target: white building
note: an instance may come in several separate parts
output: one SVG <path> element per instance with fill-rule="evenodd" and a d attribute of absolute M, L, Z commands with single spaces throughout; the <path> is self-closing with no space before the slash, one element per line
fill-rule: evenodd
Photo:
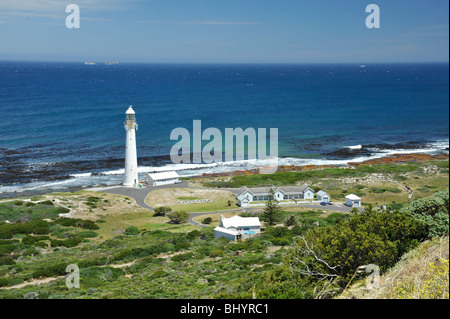
<path fill-rule="evenodd" d="M 126 142 L 125 165 L 125 176 L 123 185 L 127 187 L 139 187 L 138 172 L 137 156 L 136 143 L 136 131 L 138 127 L 135 116 L 135 112 L 130 105 L 126 113 L 126 117 L 124 125 L 126 132 Z"/>
<path fill-rule="evenodd" d="M 328 202 L 332 201 L 331 200 L 331 198 L 329 194 L 321 190 L 318 192 L 317 193 L 317 201 L 329 203 Z"/>
<path fill-rule="evenodd" d="M 361 198 L 353 194 L 352 194 L 345 196 L 345 205 L 351 207 L 362 207 Z"/>
<path fill-rule="evenodd" d="M 260 201 L 267 201 L 269 198 L 271 188 L 274 192 L 275 198 L 273 199 L 279 201 L 288 199 L 303 200 L 313 200 L 315 194 L 314 190 L 309 187 L 306 184 L 301 186 L 272 187 L 254 188 L 241 188 L 235 195 L 238 200 L 238 205 L 242 207 L 249 207 L 250 203 Z"/>
<path fill-rule="evenodd" d="M 235 216 L 230 218 L 226 218 L 221 214 L 220 224 L 214 229 L 215 235 L 215 239 L 224 237 L 233 241 L 241 239 L 245 239 L 252 238 L 259 235 L 261 232 L 261 225 L 260 221 L 258 217 L 247 217 Z"/>
<path fill-rule="evenodd" d="M 180 177 L 177 172 L 173 171 L 169 171 L 169 172 L 156 173 L 147 175 L 147 183 L 151 186 L 159 186 L 164 185 L 175 184 L 180 183 L 179 178 Z"/>

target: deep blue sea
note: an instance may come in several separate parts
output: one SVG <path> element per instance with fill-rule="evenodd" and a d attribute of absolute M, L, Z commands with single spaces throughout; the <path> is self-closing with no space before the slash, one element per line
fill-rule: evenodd
<path fill-rule="evenodd" d="M 214 127 L 224 132 L 225 128 L 278 128 L 280 164 L 304 165 L 309 164 L 343 164 L 396 153 L 429 152 L 448 152 L 449 138 L 449 64 L 370 64 L 363 66 L 358 64 L 322 65 L 201 65 L 151 64 L 87 65 L 80 63 L 0 62 L 0 193 L 58 189 L 119 184 L 123 177 L 125 141 L 124 114 L 129 105 L 133 105 L 139 126 L 137 134 L 138 163 L 140 167 L 140 177 L 149 172 L 177 169 L 182 176 L 253 168 L 250 162 L 241 162 L 201 165 L 172 164 L 168 155 L 175 142 L 170 140 L 171 130 L 182 126 L 192 132 L 192 120 L 201 120 L 203 129 Z"/>

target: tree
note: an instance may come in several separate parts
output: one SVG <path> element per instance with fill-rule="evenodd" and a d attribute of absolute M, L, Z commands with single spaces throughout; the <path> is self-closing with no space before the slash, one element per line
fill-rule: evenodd
<path fill-rule="evenodd" d="M 337 275 L 341 288 L 346 285 L 357 268 L 363 265 L 373 264 L 378 265 L 382 272 L 395 264 L 403 254 L 416 246 L 424 237 L 423 228 L 420 223 L 404 213 L 398 212 L 378 212 L 367 209 L 359 214 L 352 215 L 348 221 L 343 221 L 331 227 L 315 228 L 308 231 L 302 240 L 297 242 L 294 250 L 288 255 L 290 260 L 286 262 L 299 271 L 312 270 L 317 274 L 321 274 L 321 278 Z M 311 253 L 312 248 L 315 254 Z"/>
<path fill-rule="evenodd" d="M 274 200 L 275 196 L 273 189 L 272 188 L 269 192 L 269 198 L 266 204 L 265 208 L 263 212 L 263 217 L 266 222 L 269 226 L 274 226 L 279 219 L 280 217 L 281 210 L 277 202 Z"/>
<path fill-rule="evenodd" d="M 204 224 L 211 224 L 213 220 L 212 219 L 211 217 L 209 217 L 205 218 L 202 222 Z"/>
<path fill-rule="evenodd" d="M 169 207 L 166 207 L 162 206 L 164 207 L 159 207 L 155 208 L 155 211 L 154 216 L 165 216 L 166 214 L 171 212 L 173 210 Z"/>
<path fill-rule="evenodd" d="M 445 191 L 437 192 L 432 196 L 427 198 L 416 200 L 407 207 L 401 209 L 401 211 L 407 214 L 413 218 L 419 221 L 427 227 L 429 238 L 437 237 L 449 234 L 449 189 Z"/>
<path fill-rule="evenodd" d="M 176 224 L 180 224 L 185 223 L 188 221 L 190 217 L 188 213 L 183 211 L 177 211 L 168 215 L 169 218 L 171 223 Z"/>
<path fill-rule="evenodd" d="M 285 224 L 287 227 L 296 225 L 297 223 L 294 215 L 291 215 L 286 219 Z"/>

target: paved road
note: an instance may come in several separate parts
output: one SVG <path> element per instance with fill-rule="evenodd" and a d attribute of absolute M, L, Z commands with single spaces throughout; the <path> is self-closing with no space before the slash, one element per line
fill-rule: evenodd
<path fill-rule="evenodd" d="M 158 189 L 173 188 L 190 188 L 187 181 L 183 181 L 182 183 L 176 184 L 152 187 L 153 186 L 148 186 L 141 188 L 131 188 L 119 186 L 115 187 L 95 188 L 88 190 L 126 196 L 134 199 L 139 206 L 145 209 L 154 210 L 154 208 L 145 203 L 145 199 L 151 192 Z M 324 206 L 317 204 L 303 204 L 291 205 L 288 207 L 298 207 L 316 209 L 327 210 L 335 212 L 349 213 L 353 209 L 344 205 L 336 203 L 337 204 Z M 240 208 L 238 209 L 227 210 L 214 212 L 196 213 L 190 213 L 190 218 L 188 222 L 193 225 L 203 227 L 209 227 L 204 225 L 193 220 L 193 218 L 204 215 L 216 214 L 232 212 L 240 212 L 244 210 Z M 250 211 L 261 210 L 265 207 L 259 207 L 245 208 L 246 212 Z M 360 208 L 361 211 L 364 208 Z"/>
<path fill-rule="evenodd" d="M 147 204 L 146 204 L 145 200 L 148 195 L 153 191 L 158 189 L 173 188 L 184 188 L 188 187 L 188 182 L 184 180 L 183 182 L 176 184 L 171 185 L 155 186 L 154 187 L 150 186 L 139 188 L 131 188 L 119 186 L 115 187 L 100 188 L 96 189 L 89 189 L 89 190 L 114 194 L 126 196 L 135 199 L 136 202 L 140 207 L 151 210 L 155 209 Z"/>

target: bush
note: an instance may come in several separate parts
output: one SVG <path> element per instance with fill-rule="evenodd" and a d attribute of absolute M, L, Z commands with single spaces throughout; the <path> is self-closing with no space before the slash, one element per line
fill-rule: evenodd
<path fill-rule="evenodd" d="M 192 245 L 188 242 L 180 242 L 176 244 L 175 245 L 175 250 L 177 251 L 185 249 L 187 249 Z"/>
<path fill-rule="evenodd" d="M 94 238 L 98 236 L 98 234 L 96 232 L 92 231 L 88 230 L 90 231 L 85 231 L 77 233 L 76 235 L 82 238 Z"/>
<path fill-rule="evenodd" d="M 51 247 L 60 247 L 60 246 L 69 248 L 74 247 L 81 243 L 82 241 L 83 240 L 79 237 L 73 237 L 75 238 L 71 238 L 64 240 L 51 240 Z"/>
<path fill-rule="evenodd" d="M 449 189 L 445 191 L 437 192 L 432 196 L 424 199 L 420 199 L 413 202 L 407 207 L 401 209 L 400 211 L 407 214 L 427 227 L 428 235 L 429 238 L 437 237 L 449 234 Z"/>
<path fill-rule="evenodd" d="M 213 220 L 212 219 L 211 217 L 209 217 L 205 218 L 202 222 L 202 223 L 207 225 L 211 224 Z"/>
<path fill-rule="evenodd" d="M 192 230 L 194 231 L 189 232 L 186 237 L 190 240 L 194 239 L 201 236 L 201 232 L 197 230 Z"/>
<path fill-rule="evenodd" d="M 140 234 L 140 230 L 135 226 L 131 226 L 129 227 L 125 230 L 124 234 L 127 235 L 131 236 Z"/>
<path fill-rule="evenodd" d="M 190 218 L 189 214 L 183 211 L 177 211 L 168 215 L 169 218 L 171 223 L 175 224 L 179 224 L 186 223 L 189 219 Z"/>
<path fill-rule="evenodd" d="M 154 279 L 164 277 L 168 275 L 168 273 L 166 271 L 162 270 L 156 270 L 150 277 L 149 279 Z"/>
<path fill-rule="evenodd" d="M 54 223 L 59 224 L 63 226 L 70 227 L 74 227 L 93 230 L 98 230 L 99 228 L 93 221 L 87 220 L 78 219 L 66 218 L 58 218 L 58 219 L 54 221 Z"/>
<path fill-rule="evenodd" d="M 169 213 L 173 210 L 169 207 L 166 207 L 162 206 L 164 207 L 159 207 L 155 208 L 155 211 L 154 216 L 167 216 L 165 215 Z"/>
<path fill-rule="evenodd" d="M 40 202 L 37 204 L 45 205 L 54 206 L 53 202 L 51 200 L 47 200 L 45 201 Z"/>
<path fill-rule="evenodd" d="M 5 257 L 0 257 L 0 266 L 5 265 L 11 265 L 15 263 L 11 258 Z"/>
<path fill-rule="evenodd" d="M 49 227 L 49 223 L 44 221 L 36 220 L 38 221 L 33 221 L 25 223 L 13 224 L 0 224 L 0 239 L 8 239 L 12 238 L 16 234 L 36 234 L 40 235 L 43 234 L 47 234 L 50 232 Z"/>
<path fill-rule="evenodd" d="M 215 249 L 217 250 L 213 250 L 210 254 L 209 256 L 212 258 L 219 257 L 223 257 L 224 255 L 224 251 L 220 249 Z"/>
<path fill-rule="evenodd" d="M 305 235 L 306 240 L 316 253 L 319 252 L 319 258 L 326 261 L 332 267 L 336 266 L 336 270 L 332 271 L 304 252 L 306 251 L 304 242 L 300 240 L 296 243 L 301 249 L 292 251 L 289 255 L 291 267 L 307 267 L 300 263 L 296 260 L 302 260 L 307 264 L 309 269 L 320 269 L 339 276 L 342 280 L 341 285 L 345 286 L 358 267 L 362 265 L 377 264 L 382 272 L 395 265 L 402 255 L 418 245 L 419 241 L 424 240 L 424 227 L 418 222 L 404 213 L 383 211 L 379 212 L 373 211 L 370 207 L 359 214 L 351 215 L 349 220 L 344 220 L 333 226 L 310 229 Z"/>
<path fill-rule="evenodd" d="M 285 220 L 285 225 L 289 227 L 289 226 L 293 226 L 296 225 L 297 221 L 296 223 L 296 219 L 295 216 L 291 215 Z"/>
<path fill-rule="evenodd" d="M 191 252 L 189 253 L 187 253 L 173 256 L 171 259 L 171 261 L 177 262 L 178 261 L 184 261 L 192 258 L 195 255 Z"/>
<path fill-rule="evenodd" d="M 5 255 L 3 254 L 8 254 L 15 250 L 16 248 L 16 246 L 11 244 L 7 245 L 1 245 L 0 248 L 0 256 Z"/>
<path fill-rule="evenodd" d="M 35 279 L 43 277 L 49 277 L 62 276 L 66 274 L 66 268 L 68 264 L 63 263 L 59 263 L 57 264 L 49 265 L 38 269 L 33 272 L 32 274 L 32 278 L 36 278 Z"/>
<path fill-rule="evenodd" d="M 33 245 L 38 242 L 44 240 L 48 240 L 49 238 L 49 236 L 27 236 L 22 239 L 22 243 L 28 245 Z"/>

